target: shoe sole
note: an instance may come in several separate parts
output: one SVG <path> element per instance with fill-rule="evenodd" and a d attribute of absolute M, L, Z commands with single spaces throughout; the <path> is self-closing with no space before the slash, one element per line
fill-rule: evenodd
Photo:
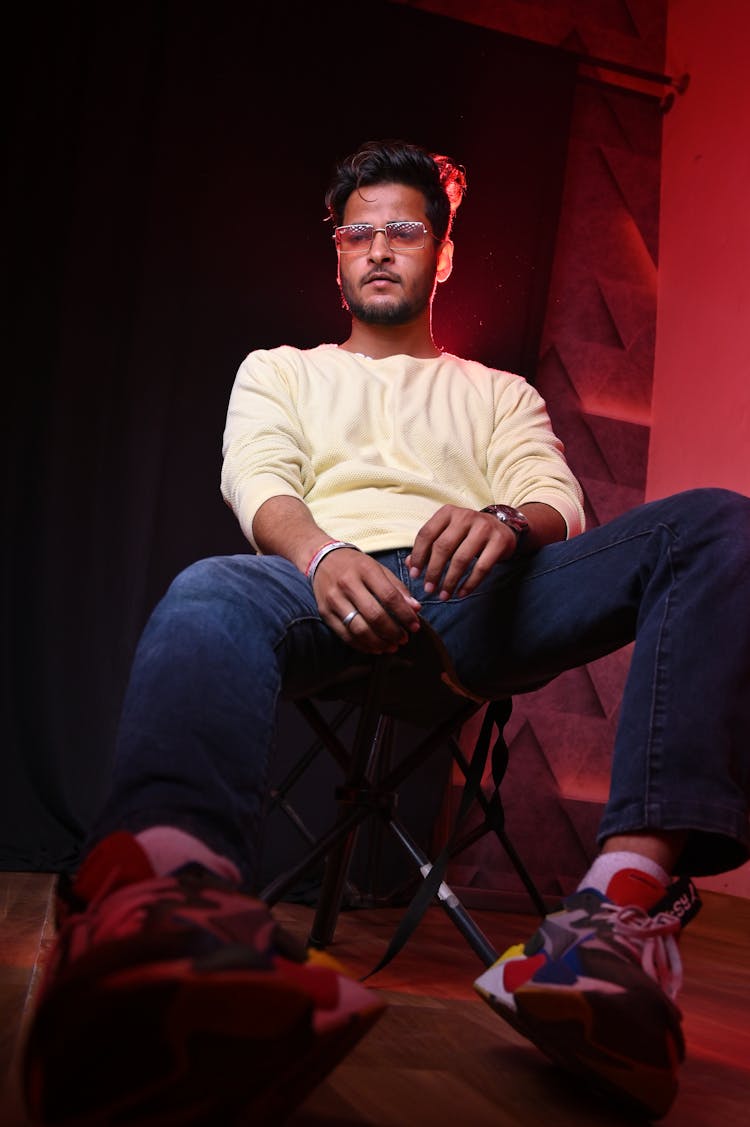
<path fill-rule="evenodd" d="M 314 1033 L 315 1007 L 312 999 L 297 982 L 289 984 L 278 974 L 260 971 L 196 973 L 188 963 L 177 967 L 172 963 L 167 967 L 151 966 L 145 976 L 142 969 L 110 976 L 87 993 L 79 980 L 74 991 L 59 990 L 40 1009 L 28 1048 L 28 1103 L 43 1123 L 63 1127 L 120 1127 L 132 1123 L 142 1127 L 181 1127 L 250 1122 L 261 1127 L 279 1124 L 361 1039 L 386 1008 L 371 990 L 349 982 L 345 992 L 361 992 L 361 1004 L 338 1015 L 328 1010 L 326 1032 Z M 88 1093 L 89 1107 L 80 1108 L 80 1092 Z M 114 1037 L 104 1044 L 101 1030 L 113 1031 Z M 123 1090 L 123 1074 L 129 1085 Z"/>
<path fill-rule="evenodd" d="M 584 992 L 553 990 L 536 987 L 522 987 L 514 992 L 515 1011 L 497 998 L 480 990 L 480 995 L 501 1018 L 532 1043 L 554 1063 L 594 1083 L 601 1094 L 625 1103 L 632 1111 L 655 1118 L 663 1117 L 672 1105 L 677 1091 L 676 1072 L 682 1056 L 682 1042 L 668 1031 L 662 1048 L 669 1063 L 663 1066 L 650 1065 L 644 1061 L 637 1061 L 605 1044 L 594 1030 L 607 1028 L 609 1016 L 603 1008 L 601 996 Z"/>

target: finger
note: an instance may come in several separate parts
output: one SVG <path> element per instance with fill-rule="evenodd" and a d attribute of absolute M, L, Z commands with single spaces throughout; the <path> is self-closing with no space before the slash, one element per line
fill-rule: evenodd
<path fill-rule="evenodd" d="M 422 572 L 429 560 L 433 546 L 436 540 L 450 523 L 450 512 L 453 506 L 443 506 L 419 529 L 410 554 L 407 560 L 412 578 L 417 578 Z"/>
<path fill-rule="evenodd" d="M 350 628 L 360 637 L 366 636 L 367 629 L 373 635 L 372 642 L 376 639 L 389 645 L 402 646 L 408 639 L 410 630 L 369 590 L 364 590 L 355 600 L 360 614 L 351 624 Z M 386 597 L 393 603 L 404 605 L 404 601 L 396 592 L 387 592 Z M 412 621 L 413 610 L 409 609 L 409 628 Z"/>
<path fill-rule="evenodd" d="M 370 592 L 386 613 L 408 632 L 413 632 L 419 628 L 419 612 L 422 605 L 401 582 L 389 571 L 383 568 L 377 573 L 368 579 Z"/>
<path fill-rule="evenodd" d="M 360 606 L 356 615 L 350 619 L 346 628 L 358 646 L 372 653 L 388 652 L 395 653 L 408 641 L 409 634 L 373 595 L 368 593 L 359 597 Z"/>
<path fill-rule="evenodd" d="M 423 581 L 425 592 L 430 595 L 437 589 L 448 566 L 463 540 L 463 534 L 453 527 L 448 527 L 435 541 L 432 546 L 427 564 L 424 570 Z"/>
<path fill-rule="evenodd" d="M 503 559 L 507 553 L 497 550 L 495 545 L 488 545 L 486 549 L 477 555 L 470 572 L 466 575 L 457 591 L 458 597 L 464 597 L 476 590 L 495 565 Z M 452 597 L 456 592 L 457 584 L 447 589 L 446 598 Z M 441 591 L 441 599 L 444 591 Z"/>
<path fill-rule="evenodd" d="M 477 558 L 469 574 L 461 585 L 458 594 L 459 598 L 465 597 L 475 591 L 501 557 L 497 557 L 494 553 L 485 552 L 480 554 Z"/>
<path fill-rule="evenodd" d="M 464 537 L 454 550 L 442 580 L 440 598 L 450 598 L 470 566 L 473 564 L 472 576 L 478 568 L 478 572 L 468 590 L 474 589 L 494 564 L 514 551 L 516 546 L 516 538 L 514 533 L 499 522 L 474 521 L 468 526 Z"/>
<path fill-rule="evenodd" d="M 407 635 L 403 633 L 397 642 L 384 638 L 362 614 L 358 614 L 350 623 L 347 628 L 349 635 L 349 643 L 354 647 L 370 654 L 391 653 L 397 653 L 401 646 L 407 639 Z"/>
<path fill-rule="evenodd" d="M 419 603 L 395 575 L 376 561 L 363 554 L 348 554 L 348 558 L 336 560 L 337 553 L 333 553 L 331 562 L 317 573 L 315 587 L 316 598 L 324 619 L 339 636 L 350 643 L 354 637 L 360 647 L 380 651 L 384 647 L 397 647 L 407 640 L 408 633 L 419 629 Z M 357 626 L 342 636 L 342 620 L 354 609 L 359 611 L 363 621 L 351 620 L 350 626 Z"/>
<path fill-rule="evenodd" d="M 387 652 L 396 653 L 399 648 L 399 643 L 388 639 L 384 639 L 372 630 L 361 612 L 352 608 L 345 612 L 341 612 L 330 607 L 321 611 L 321 616 L 332 631 L 346 644 L 363 653 L 372 654 Z"/>
<path fill-rule="evenodd" d="M 324 606 L 333 601 L 335 610 L 345 614 L 350 607 L 344 607 L 342 602 L 335 597 L 337 591 L 350 600 L 352 606 L 358 606 L 358 598 L 361 591 L 366 590 L 373 594 L 377 600 L 385 606 L 393 617 L 408 629 L 418 625 L 418 614 L 421 604 L 395 574 L 365 554 L 342 553 L 340 561 L 336 559 L 337 553 L 333 553 L 324 563 L 324 570 L 317 570 L 315 588 L 316 598 L 320 597 Z"/>
<path fill-rule="evenodd" d="M 366 584 L 359 582 L 341 585 L 328 593 L 325 609 L 332 615 L 336 632 L 340 635 L 341 627 L 346 632 L 345 637 L 348 642 L 355 638 L 359 646 L 380 651 L 384 646 L 397 648 L 408 640 L 407 625 L 411 630 L 412 618 L 418 624 L 413 608 L 406 604 L 401 592 L 386 584 L 381 597 L 390 601 L 396 607 L 406 607 L 408 617 L 406 626 L 400 623 L 394 614 L 390 613 Z M 380 575 L 376 572 L 374 577 L 377 581 Z"/>
<path fill-rule="evenodd" d="M 399 649 L 398 645 L 386 643 L 379 639 L 368 630 L 361 633 L 352 628 L 357 623 L 356 617 L 348 627 L 344 627 L 340 619 L 334 615 L 322 614 L 323 619 L 335 634 L 347 645 L 358 651 L 369 655 L 383 653 L 396 653 Z"/>
<path fill-rule="evenodd" d="M 393 634 L 392 623 L 397 623 L 402 629 L 410 632 L 419 628 L 418 614 L 421 604 L 395 575 L 376 561 L 367 560 L 362 567 L 345 572 L 338 577 L 338 593 L 346 598 L 352 606 L 362 611 L 369 622 L 375 625 L 376 631 L 379 623 L 389 637 Z"/>
<path fill-rule="evenodd" d="M 504 559 L 509 558 L 515 553 L 517 542 L 515 534 L 500 523 L 497 527 L 493 526 L 489 538 L 483 529 L 474 529 L 454 555 L 443 582 L 440 599 L 452 597 L 460 581 L 465 574 L 473 558 L 474 562 L 470 573 L 461 584 L 459 594 L 463 596 L 469 594 L 477 588 L 495 564 Z"/>
<path fill-rule="evenodd" d="M 451 557 L 440 583 L 439 596 L 443 601 L 452 597 L 459 583 L 472 565 L 476 569 L 477 564 L 485 555 L 490 559 L 497 558 L 497 545 L 487 543 L 482 531 L 475 529 L 457 546 Z"/>

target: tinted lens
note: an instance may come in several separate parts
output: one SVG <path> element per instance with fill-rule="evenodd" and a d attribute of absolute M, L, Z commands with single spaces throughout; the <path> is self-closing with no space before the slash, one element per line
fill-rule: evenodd
<path fill-rule="evenodd" d="M 338 228 L 336 232 L 336 242 L 339 249 L 345 252 L 360 251 L 365 251 L 369 249 L 373 236 L 373 228 L 371 224 L 354 224 Z"/>
<path fill-rule="evenodd" d="M 418 249 L 424 246 L 425 228 L 421 222 L 413 221 L 397 221 L 386 224 L 386 237 L 391 250 L 408 249 Z"/>

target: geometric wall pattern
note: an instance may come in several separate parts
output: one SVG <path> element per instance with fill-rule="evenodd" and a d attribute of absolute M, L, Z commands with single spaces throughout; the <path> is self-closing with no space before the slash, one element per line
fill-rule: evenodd
<path fill-rule="evenodd" d="M 660 87 L 643 93 L 637 81 L 593 74 L 587 65 L 577 86 L 560 223 L 536 382 L 583 488 L 588 526 L 599 524 L 643 501 L 647 465 L 655 336 L 662 104 Z M 511 755 L 503 793 L 509 832 L 540 889 L 552 898 L 573 888 L 594 853 L 597 826 L 608 791 L 610 758 L 630 648 L 565 674 L 537 692 L 516 697 L 507 735 Z M 659 73 L 663 70 L 666 33 L 666 0 L 604 0 L 582 4 L 550 0 L 522 4 L 510 1 L 493 4 L 449 3 L 420 3 L 415 6 L 596 57 Z M 498 843 L 488 835 L 452 863 L 448 879 L 469 905 L 530 911 L 528 898 Z M 456 778 L 446 804 L 455 809 L 461 787 Z"/>

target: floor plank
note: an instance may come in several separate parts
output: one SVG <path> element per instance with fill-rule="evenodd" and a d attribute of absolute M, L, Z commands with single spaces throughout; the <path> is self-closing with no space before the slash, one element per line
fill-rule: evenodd
<path fill-rule="evenodd" d="M 33 1009 L 34 998 L 47 953 L 54 940 L 53 909 L 54 878 L 48 873 L 12 873 L 0 873 L 0 1122 L 5 1127 L 25 1127 L 25 1117 L 21 1109 L 18 1088 L 18 1059 L 25 1031 Z"/>
<path fill-rule="evenodd" d="M 440 908 L 432 907 L 405 949 L 370 982 L 388 1002 L 387 1011 L 368 1036 L 288 1120 L 288 1127 L 504 1127 L 623 1127 L 638 1122 L 592 1094 L 581 1082 L 559 1071 L 503 1022 L 476 996 L 471 983 L 483 967 Z M 750 1092 L 750 902 L 717 893 L 704 893 L 705 909 L 684 933 L 682 950 L 687 976 L 681 997 L 688 1050 L 680 1092 L 671 1113 L 659 1122 L 666 1127 L 746 1127 Z M 19 1047 L 42 967 L 52 939 L 50 900 L 52 878 L 46 874 L 0 874 L 0 1067 L 9 1080 L 0 1112 L 1 1127 L 27 1127 L 16 1085 Z M 401 913 L 396 909 L 350 911 L 342 914 L 331 953 L 357 976 L 365 975 L 381 957 Z M 535 917 L 486 910 L 473 914 L 498 949 L 527 937 L 536 924 Z M 280 904 L 274 914 L 302 939 L 306 938 L 313 910 L 300 905 Z"/>
<path fill-rule="evenodd" d="M 370 1035 L 292 1117 L 288 1127 L 317 1127 L 377 1122 L 380 1127 L 454 1127 L 456 1122 L 481 1127 L 489 1113 L 496 1127 L 535 1127 L 547 1123 L 562 1127 L 644 1123 L 591 1094 L 581 1083 L 555 1067 L 501 1020 L 476 995 L 471 984 L 483 967 L 439 908 L 433 908 L 408 945 L 386 969 L 371 980 L 389 999 L 389 1009 Z M 681 996 L 688 1052 L 678 1096 L 669 1114 L 659 1122 L 666 1127 L 746 1127 L 750 1097 L 750 901 L 704 892 L 704 909 L 683 934 L 681 947 L 686 979 Z M 330 951 L 358 976 L 368 972 L 380 957 L 400 913 L 390 910 L 344 913 Z M 528 936 L 536 925 L 535 917 L 476 911 L 475 917 L 499 950 Z M 304 939 L 312 911 L 295 905 L 278 905 L 277 915 Z M 370 1116 L 374 1092 L 377 1096 L 377 1119 Z M 468 1088 L 473 1094 L 470 1104 L 458 1096 Z"/>

